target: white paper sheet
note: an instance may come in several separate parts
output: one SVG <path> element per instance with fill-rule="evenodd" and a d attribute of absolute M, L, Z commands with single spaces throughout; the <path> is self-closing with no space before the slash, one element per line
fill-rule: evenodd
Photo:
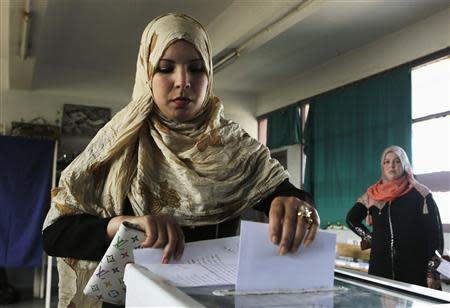
<path fill-rule="evenodd" d="M 270 242 L 268 234 L 268 224 L 258 223 L 243 221 L 241 225 L 241 232 L 238 271 L 238 276 L 236 286 L 236 291 L 295 290 L 321 288 L 329 288 L 333 286 L 336 237 L 335 234 L 323 231 L 319 231 L 314 241 L 307 247 L 300 247 L 299 253 L 280 256 L 278 252 L 278 247 Z"/>
<path fill-rule="evenodd" d="M 230 237 L 221 239 L 186 243 L 184 252 L 182 258 L 178 261 L 171 260 L 171 264 L 160 264 L 162 253 L 162 249 L 154 249 L 150 248 L 133 250 L 135 263 L 142 265 L 161 277 L 167 280 L 177 287 L 189 287 L 213 285 L 218 285 L 235 284 L 237 275 L 237 260 L 239 245 L 239 237 Z"/>
<path fill-rule="evenodd" d="M 437 269 L 438 272 L 443 275 L 447 277 L 448 278 L 450 278 L 450 262 L 446 261 L 445 259 L 441 259 L 441 262 Z"/>

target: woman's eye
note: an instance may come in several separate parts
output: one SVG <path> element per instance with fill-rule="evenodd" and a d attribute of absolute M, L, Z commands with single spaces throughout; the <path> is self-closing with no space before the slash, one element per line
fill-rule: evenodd
<path fill-rule="evenodd" d="M 205 71 L 203 66 L 202 65 L 200 66 L 193 66 L 189 67 L 189 71 L 192 73 L 203 73 Z"/>
<path fill-rule="evenodd" d="M 173 71 L 173 67 L 172 67 L 161 66 L 157 68 L 157 72 L 166 73 L 171 73 Z"/>

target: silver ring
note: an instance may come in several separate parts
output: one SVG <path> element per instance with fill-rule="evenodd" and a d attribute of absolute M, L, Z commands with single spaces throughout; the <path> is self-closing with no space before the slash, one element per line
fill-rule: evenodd
<path fill-rule="evenodd" d="M 303 205 L 300 205 L 297 211 L 297 216 L 303 218 L 303 220 L 307 223 L 308 227 L 307 226 L 308 230 L 312 225 L 313 223 L 313 219 L 312 217 L 313 211 L 306 206 L 307 205 L 301 204 Z"/>

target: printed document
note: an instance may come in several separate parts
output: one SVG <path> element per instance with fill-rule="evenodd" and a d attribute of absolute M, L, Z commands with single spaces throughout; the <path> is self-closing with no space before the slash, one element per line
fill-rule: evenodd
<path fill-rule="evenodd" d="M 213 285 L 228 285 L 236 283 L 237 271 L 237 263 L 239 244 L 239 236 L 226 238 L 186 243 L 182 258 L 178 261 L 172 260 L 170 264 L 160 264 L 162 254 L 162 250 L 153 248 L 139 249 L 134 250 L 134 255 L 135 263 L 144 266 L 156 274 L 178 287 L 189 287 Z"/>

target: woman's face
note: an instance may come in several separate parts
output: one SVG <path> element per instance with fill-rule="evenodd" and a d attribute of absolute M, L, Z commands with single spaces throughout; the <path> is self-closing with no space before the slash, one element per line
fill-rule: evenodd
<path fill-rule="evenodd" d="M 153 98 L 156 104 L 165 117 L 176 122 L 185 122 L 194 118 L 200 111 L 206 95 L 208 83 L 208 79 L 202 59 L 200 55 L 192 44 L 184 40 L 178 40 L 170 45 L 163 54 L 156 68 L 152 81 Z"/>
<path fill-rule="evenodd" d="M 388 152 L 385 156 L 383 162 L 383 173 L 384 177 L 387 181 L 391 181 L 400 178 L 404 173 L 403 167 L 401 161 L 397 155 L 392 152 Z"/>

